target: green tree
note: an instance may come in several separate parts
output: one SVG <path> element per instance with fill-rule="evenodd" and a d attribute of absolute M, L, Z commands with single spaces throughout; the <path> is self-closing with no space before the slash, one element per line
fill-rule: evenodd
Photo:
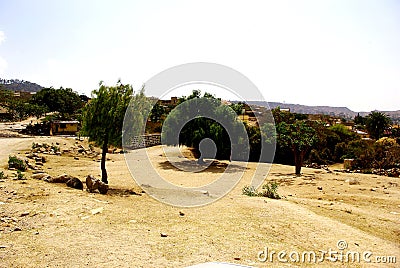
<path fill-rule="evenodd" d="M 301 175 L 301 168 L 303 164 L 305 155 L 308 151 L 315 143 L 317 139 L 316 131 L 305 121 L 296 121 L 293 123 L 289 124 L 285 122 L 278 123 L 276 127 L 278 143 L 284 147 L 290 148 L 293 153 L 294 157 L 295 169 L 295 175 Z"/>
<path fill-rule="evenodd" d="M 61 88 L 59 89 L 49 88 L 45 88 L 35 94 L 29 103 L 45 107 L 47 111 L 52 112 L 59 112 L 62 118 L 66 118 L 74 114 L 78 110 L 83 107 L 85 103 L 80 95 L 69 88 Z"/>
<path fill-rule="evenodd" d="M 381 112 L 372 111 L 367 117 L 366 122 L 366 128 L 371 137 L 377 140 L 383 136 L 385 130 L 387 130 L 391 125 L 391 121 L 389 117 L 385 114 Z"/>
<path fill-rule="evenodd" d="M 102 180 L 104 183 L 108 183 L 108 177 L 105 165 L 106 157 L 109 145 L 121 146 L 122 142 L 122 129 L 124 120 L 124 116 L 133 92 L 131 85 L 123 85 L 119 80 L 116 86 L 105 86 L 101 81 L 99 85 L 99 89 L 92 92 L 92 99 L 83 109 L 82 120 L 82 134 L 88 136 L 90 141 L 94 141 L 98 145 L 102 147 L 101 169 L 102 173 Z M 144 94 L 142 90 L 139 94 Z"/>
<path fill-rule="evenodd" d="M 151 111 L 150 118 L 151 122 L 153 122 L 155 123 L 160 121 L 162 117 L 162 116 L 166 114 L 166 111 L 164 107 L 162 106 L 157 102 L 156 102 L 153 107 Z"/>
<path fill-rule="evenodd" d="M 228 159 L 231 157 L 231 152 L 242 152 L 246 151 L 245 145 L 245 141 L 242 136 L 246 131 L 243 124 L 238 120 L 235 112 L 227 106 L 222 104 L 221 100 L 206 92 L 202 98 L 200 90 L 194 90 L 191 95 L 186 98 L 181 98 L 179 107 L 171 111 L 164 123 L 162 137 L 164 143 L 170 145 L 185 145 L 189 147 L 193 147 L 199 154 L 199 146 L 201 141 L 206 138 L 213 140 L 217 148 L 216 159 Z M 232 155 L 232 159 L 236 160 L 247 158 L 244 155 Z M 175 139 L 177 130 L 179 132 L 179 140 Z M 224 122 L 224 127 L 218 122 Z M 227 128 L 231 134 L 229 136 Z M 235 146 L 235 150 L 231 149 Z"/>

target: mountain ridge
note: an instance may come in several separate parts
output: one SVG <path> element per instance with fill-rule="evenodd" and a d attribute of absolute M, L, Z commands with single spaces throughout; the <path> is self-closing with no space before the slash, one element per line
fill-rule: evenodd
<path fill-rule="evenodd" d="M 23 80 L 15 79 L 1 79 L 0 77 L 0 88 L 7 90 L 14 91 L 37 92 L 44 88 L 38 84 Z"/>

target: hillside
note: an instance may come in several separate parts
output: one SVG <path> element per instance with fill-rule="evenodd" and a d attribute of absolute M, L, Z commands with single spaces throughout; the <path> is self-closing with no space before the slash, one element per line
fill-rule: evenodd
<path fill-rule="evenodd" d="M 346 107 L 341 107 L 319 106 L 311 106 L 296 104 L 292 104 L 276 102 L 254 101 L 247 101 L 251 105 L 255 105 L 265 107 L 270 107 L 271 109 L 279 107 L 282 108 L 288 108 L 291 112 L 305 114 L 323 114 L 342 117 L 347 118 L 354 118 L 358 114 L 365 116 L 371 112 L 355 112 Z M 388 115 L 393 121 L 398 121 L 400 117 L 400 110 L 396 111 L 381 111 Z"/>
<path fill-rule="evenodd" d="M 37 92 L 44 88 L 43 87 L 35 83 L 34 83 L 27 81 L 16 79 L 1 79 L 0 77 L 0 88 L 12 91 L 18 91 L 33 92 Z"/>

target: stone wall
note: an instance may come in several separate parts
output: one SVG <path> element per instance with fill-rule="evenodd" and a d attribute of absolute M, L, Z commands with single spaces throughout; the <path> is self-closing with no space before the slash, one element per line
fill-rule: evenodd
<path fill-rule="evenodd" d="M 147 135 L 143 135 L 134 137 L 132 144 L 132 146 L 128 148 L 130 149 L 136 149 L 154 146 L 162 144 L 161 143 L 161 134 L 149 134 Z"/>

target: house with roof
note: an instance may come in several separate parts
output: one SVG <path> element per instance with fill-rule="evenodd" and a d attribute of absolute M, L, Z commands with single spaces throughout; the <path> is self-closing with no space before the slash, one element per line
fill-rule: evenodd
<path fill-rule="evenodd" d="M 50 127 L 50 135 L 64 135 L 62 134 L 69 135 L 76 135 L 76 134 L 79 130 L 79 126 L 80 122 L 75 120 L 67 121 L 59 120 L 55 120 L 51 122 Z"/>

